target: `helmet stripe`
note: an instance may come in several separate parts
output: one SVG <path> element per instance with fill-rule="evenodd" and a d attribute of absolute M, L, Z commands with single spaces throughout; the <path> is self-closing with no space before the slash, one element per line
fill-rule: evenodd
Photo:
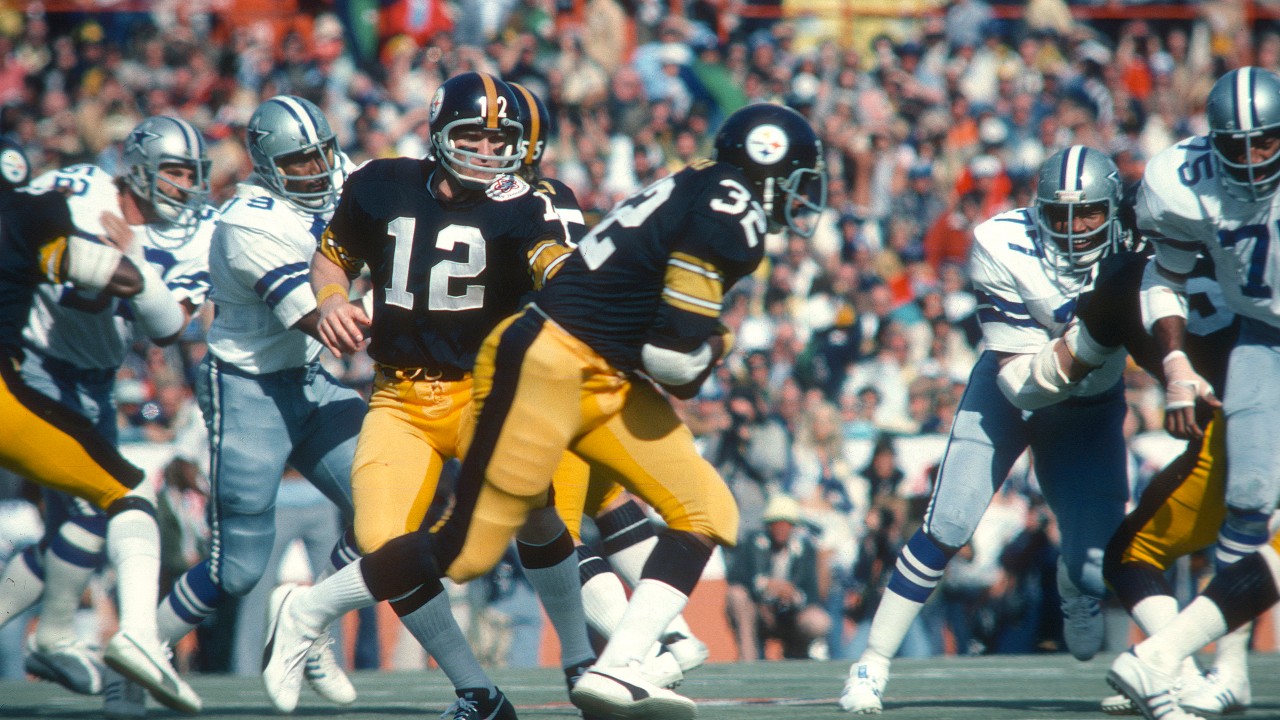
<path fill-rule="evenodd" d="M 525 164 L 532 164 L 536 150 L 536 146 L 540 139 L 541 128 L 540 127 L 541 121 L 536 101 L 531 92 L 521 84 L 511 83 L 511 87 L 523 95 L 529 108 L 530 120 L 530 128 L 527 129 L 529 134 L 529 143 L 523 160 Z"/>
<path fill-rule="evenodd" d="M 1235 91 L 1234 95 L 1237 125 L 1241 131 L 1252 131 L 1257 124 L 1257 112 L 1252 99 L 1254 79 L 1253 68 L 1245 67 L 1238 71 L 1236 75 Z"/>
<path fill-rule="evenodd" d="M 499 119 L 497 103 L 497 89 L 493 78 L 488 73 L 477 73 L 482 80 L 484 86 L 486 99 L 485 111 L 487 128 L 499 128 Z"/>
<path fill-rule="evenodd" d="M 289 96 L 278 96 L 271 99 L 281 105 L 292 115 L 299 126 L 302 136 L 306 140 L 308 145 L 315 144 L 320 140 L 313 120 L 305 107 Z"/>
<path fill-rule="evenodd" d="M 1063 156 L 1060 174 L 1059 187 L 1066 191 L 1079 191 L 1083 189 L 1082 182 L 1082 175 L 1086 150 L 1084 146 L 1075 145 L 1070 147 Z"/>
<path fill-rule="evenodd" d="M 203 146 L 202 139 L 199 134 L 190 123 L 180 119 L 174 118 L 170 118 L 175 122 L 182 132 L 185 138 L 188 154 L 198 160 L 203 154 Z"/>

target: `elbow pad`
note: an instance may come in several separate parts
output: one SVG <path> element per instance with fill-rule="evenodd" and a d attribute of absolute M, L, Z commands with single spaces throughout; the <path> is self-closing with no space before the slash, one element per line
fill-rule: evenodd
<path fill-rule="evenodd" d="M 648 343 L 641 347 L 641 360 L 647 374 L 662 385 L 679 386 L 685 385 L 697 379 L 716 359 L 709 344 L 704 342 L 692 352 L 686 353 L 659 347 Z"/>
<path fill-rule="evenodd" d="M 68 241 L 68 251 L 66 273 L 66 279 L 80 288 L 90 292 L 101 292 L 109 284 L 124 255 L 121 251 L 113 247 L 78 236 L 71 236 Z"/>
<path fill-rule="evenodd" d="M 1145 268 L 1141 284 L 1140 297 L 1142 320 L 1145 329 L 1150 332 L 1154 324 L 1162 318 L 1173 316 L 1186 318 L 1188 313 L 1186 294 L 1185 281 L 1173 279 L 1158 271 L 1158 264 L 1152 260 Z"/>
<path fill-rule="evenodd" d="M 162 278 L 152 265 L 144 260 L 135 261 L 144 281 L 143 291 L 130 298 L 138 327 L 149 337 L 155 339 L 166 338 L 175 335 L 183 329 L 187 320 L 185 310 L 172 294 Z"/>
<path fill-rule="evenodd" d="M 1068 397 L 1072 383 L 1059 364 L 1055 349 L 1058 341 L 1046 343 L 1036 354 L 1020 354 L 1005 363 L 998 373 L 997 380 L 999 387 L 1011 404 L 1022 410 L 1035 410 L 1051 405 Z"/>

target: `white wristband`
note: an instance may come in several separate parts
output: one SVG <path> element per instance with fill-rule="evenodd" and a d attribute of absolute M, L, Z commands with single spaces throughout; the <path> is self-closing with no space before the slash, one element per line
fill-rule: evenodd
<path fill-rule="evenodd" d="M 1154 325 L 1161 318 L 1174 316 L 1186 318 L 1188 309 L 1185 291 L 1185 283 L 1173 280 L 1158 271 L 1156 262 L 1150 262 L 1145 269 L 1141 284 L 1140 303 L 1143 325 L 1149 333 Z"/>
<path fill-rule="evenodd" d="M 186 322 L 186 314 L 184 309 L 173 295 L 160 275 L 152 265 L 144 260 L 134 261 L 143 278 L 144 286 L 142 291 L 129 299 L 135 311 L 135 319 L 139 328 L 149 337 L 156 339 L 171 337 L 182 330 Z"/>
<path fill-rule="evenodd" d="M 99 292 L 108 286 L 123 256 L 119 249 L 77 236 L 73 236 L 68 240 L 67 279 L 78 287 L 91 292 Z"/>

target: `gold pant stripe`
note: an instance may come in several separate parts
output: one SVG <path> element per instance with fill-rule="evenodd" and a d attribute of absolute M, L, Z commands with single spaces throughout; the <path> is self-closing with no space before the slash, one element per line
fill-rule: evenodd
<path fill-rule="evenodd" d="M 7 360 L 2 360 L 0 367 L 0 465 L 41 485 L 82 498 L 105 510 L 113 503 L 124 496 L 144 478 L 142 471 L 130 464 L 95 431 L 88 420 L 25 385 Z"/>

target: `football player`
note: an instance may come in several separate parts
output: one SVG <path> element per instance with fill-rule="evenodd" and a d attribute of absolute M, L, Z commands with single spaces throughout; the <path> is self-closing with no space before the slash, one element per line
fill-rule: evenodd
<path fill-rule="evenodd" d="M 376 363 L 375 386 L 357 448 L 352 478 L 356 510 L 355 535 L 361 552 L 372 552 L 420 528 L 436 491 L 443 464 L 463 454 L 471 420 L 472 368 L 483 337 L 503 318 L 515 311 L 522 297 L 557 272 L 568 252 L 565 229 L 551 202 L 518 176 L 522 132 L 515 95 L 503 81 L 484 73 L 468 72 L 446 80 L 431 101 L 431 154 L 427 159 L 374 160 L 352 175 L 312 264 L 312 282 L 322 315 L 320 333 L 332 350 L 350 353 L 369 336 L 369 353 Z M 389 599 L 406 627 L 449 675 L 459 699 L 448 712 L 459 718 L 515 718 L 514 708 L 481 668 L 457 626 L 439 578 L 422 575 L 402 592 L 383 594 L 382 590 L 406 578 L 405 568 L 375 564 L 331 579 L 352 578 L 360 595 L 371 603 L 365 584 L 380 599 Z M 593 658 L 582 616 L 572 542 L 565 534 L 526 538 L 520 557 L 562 641 L 562 660 L 571 668 Z M 297 675 L 282 678 L 270 663 L 264 669 L 264 680 L 277 708 L 289 709 L 297 702 Z M 351 279 L 367 265 L 375 288 L 372 317 L 344 301 Z M 273 598 L 271 628 L 278 646 L 292 601 L 290 588 L 281 588 Z"/>
<path fill-rule="evenodd" d="M 337 200 L 348 164 L 321 109 L 305 99 L 283 94 L 264 101 L 250 118 L 245 139 L 255 170 L 223 207 L 212 237 L 210 254 L 211 298 L 218 309 L 209 331 L 209 349 L 196 375 L 196 394 L 209 434 L 211 556 L 181 575 L 159 607 L 161 637 L 175 644 L 231 596 L 246 595 L 263 577 L 274 539 L 274 506 L 286 463 L 307 478 L 338 507 L 346 524 L 352 521 L 349 477 L 355 442 L 365 412 L 362 397 L 329 374 L 317 361 L 323 347 L 314 336 L 319 315 L 307 279 L 307 265 Z M 326 635 L 307 659 L 306 678 L 319 695 L 340 705 L 354 702 L 357 693 L 338 664 Z M 356 556 L 346 537 L 336 545 L 330 560 L 338 567 Z"/>
<path fill-rule="evenodd" d="M 657 533 L 642 507 L 615 482 L 599 479 L 589 483 L 589 469 L 584 461 L 567 451 L 553 479 L 555 505 L 575 544 L 586 619 L 591 628 L 606 639 L 611 636 L 622 616 L 628 598 L 619 576 L 620 572 L 633 587 L 639 581 L 645 562 L 657 541 Z M 508 83 L 516 96 L 523 133 L 520 176 L 549 198 L 566 227 L 567 234 L 576 242 L 586 231 L 582 212 L 572 190 L 559 180 L 541 177 L 540 165 L 548 139 L 553 137 L 554 123 L 542 99 L 518 83 Z M 683 616 L 679 614 L 645 663 L 647 676 L 660 686 L 671 686 L 681 681 L 684 673 L 701 665 L 709 655 L 708 647 L 694 635 Z M 592 517 L 597 525 L 608 561 L 580 542 L 581 520 L 584 514 Z M 518 549 L 525 553 L 525 543 L 517 541 Z"/>
<path fill-rule="evenodd" d="M 1226 514 L 1219 533 L 1216 560 L 1220 575 L 1194 604 L 1194 616 L 1207 622 L 1195 633 L 1175 639 L 1167 630 L 1185 627 L 1181 618 L 1116 660 L 1107 679 L 1149 717 L 1168 703 L 1182 658 L 1200 645 L 1171 646 L 1211 638 L 1228 628 L 1237 629 L 1220 642 L 1239 646 L 1237 667 L 1224 667 L 1220 653 L 1217 675 L 1228 689 L 1245 683 L 1243 647 L 1248 643 L 1248 619 L 1274 600 L 1274 589 L 1266 562 L 1275 555 L 1266 549 L 1268 521 L 1280 497 L 1280 449 L 1272 438 L 1280 413 L 1272 399 L 1273 384 L 1280 375 L 1280 318 L 1273 300 L 1277 189 L 1280 184 L 1280 76 L 1261 68 L 1245 67 L 1229 72 L 1215 82 L 1206 105 L 1209 135 L 1189 138 L 1155 156 L 1146 167 L 1136 206 L 1138 225 L 1154 243 L 1155 256 L 1144 274 L 1141 297 L 1144 323 L 1157 341 L 1166 377 L 1166 430 L 1178 437 L 1198 439 L 1205 435 L 1196 416 L 1198 404 L 1219 405 L 1211 384 L 1192 367 L 1184 348 L 1188 311 L 1188 280 L 1201 253 L 1211 258 L 1227 305 L 1241 318 L 1240 334 L 1229 358 L 1225 398 Z M 1253 582 L 1254 596 L 1242 602 L 1223 578 Z"/>
<path fill-rule="evenodd" d="M 473 437 L 462 465 L 453 512 L 437 533 L 416 532 L 394 539 L 360 561 L 361 573 L 346 569 L 323 584 L 298 590 L 285 605 L 270 664 L 287 669 L 325 621 L 374 598 L 397 597 L 445 576 L 464 582 L 491 569 L 521 526 L 541 525 L 545 534 L 568 538 L 548 496 L 553 472 L 568 448 L 655 508 L 667 522 L 618 628 L 598 661 L 578 679 L 570 697 L 585 713 L 630 717 L 650 714 L 685 720 L 696 713 L 694 702 L 648 681 L 636 667 L 684 606 L 716 544 L 732 544 L 737 536 L 737 507 L 725 483 L 696 451 L 691 436 L 654 382 L 683 398 L 692 396 L 731 344 L 718 320 L 723 292 L 759 265 L 766 231 L 783 227 L 804 228 L 801 216 L 825 205 L 825 179 L 820 141 L 803 116 L 781 106 L 757 104 L 735 112 L 716 135 L 717 161 L 701 161 L 625 200 L 585 237 L 534 301 L 488 334 L 477 360 L 473 392 L 477 413 Z"/>
<path fill-rule="evenodd" d="M 1165 575 L 1177 558 L 1213 546 L 1225 514 L 1225 470 L 1221 410 L 1212 411 L 1207 405 L 1200 408 L 1206 437 L 1189 442 L 1183 453 L 1152 478 L 1135 509 L 1123 521 L 1106 548 L 1103 577 L 1141 629 L 1149 635 L 1168 624 L 1177 613 L 1177 604 Z M 1123 253 L 1103 261 L 1096 286 L 1082 297 L 1078 307 L 1080 355 L 1101 359 L 1123 347 L 1138 365 L 1163 383 L 1166 378 L 1156 343 L 1141 325 L 1140 288 L 1149 253 Z M 1239 324 L 1214 279 L 1212 261 L 1202 256 L 1188 280 L 1189 305 L 1187 353 L 1197 371 L 1219 389 L 1224 388 L 1228 353 L 1235 342 Z M 1179 703 L 1190 712 L 1218 715 L 1243 710 L 1251 701 L 1242 648 L 1228 644 L 1220 648 L 1217 668 L 1204 676 L 1193 660 L 1184 662 Z M 1104 698 L 1101 709 L 1110 714 L 1133 714 L 1137 711 L 1125 695 Z M 1224 684 L 1223 672 L 1229 667 L 1231 685 Z"/>
<path fill-rule="evenodd" d="M 123 160 L 128 172 L 118 180 L 94 165 L 76 165 L 44 174 L 30 183 L 32 193 L 54 189 L 66 195 L 72 210 L 89 217 L 105 211 L 121 213 L 136 229 L 132 259 L 152 265 L 182 308 L 184 328 L 208 292 L 207 254 L 215 211 L 205 205 L 209 164 L 201 135 L 185 120 L 159 115 L 142 121 L 125 140 Z M 4 575 L 13 583 L 0 601 L 0 616 L 9 618 L 40 600 L 40 623 L 30 640 L 26 671 L 87 695 L 103 692 L 103 679 L 98 656 L 76 638 L 72 622 L 85 586 L 102 561 L 106 518 L 92 503 L 45 489 L 46 531 L 41 543 L 26 550 Z M 24 333 L 23 381 L 86 418 L 109 444 L 117 445 L 118 432 L 113 394 L 115 375 L 133 338 L 132 308 L 128 301 L 104 294 L 88 293 L 68 283 L 39 286 Z M 153 340 L 162 345 L 177 340 L 177 332 Z"/>
<path fill-rule="evenodd" d="M 867 650 L 853 665 L 838 704 L 847 712 L 880 713 L 890 665 L 905 634 L 942 577 L 950 558 L 968 541 L 1015 460 L 1030 447 L 1040 487 L 1061 528 L 1062 552 L 1057 573 L 1067 647 L 1077 659 L 1088 660 L 1102 647 L 1104 627 L 1100 603 L 1106 592 L 1102 576 L 1103 548 L 1122 519 L 1128 492 L 1126 453 L 1122 429 L 1126 409 L 1120 377 L 1125 361 L 1123 352 L 1069 374 L 1063 367 L 1077 353 L 1070 328 L 1078 296 L 1093 283 L 1098 262 L 1117 248 L 1121 229 L 1117 218 L 1122 192 L 1118 169 L 1105 153 L 1075 145 L 1052 155 L 1040 167 L 1035 206 L 1002 213 L 977 226 L 970 265 L 986 349 L 971 372 L 922 525 L 899 553 L 895 569 L 871 624 Z"/>
<path fill-rule="evenodd" d="M 117 575 L 121 629 L 108 641 L 103 657 L 107 665 L 145 686 L 161 703 L 184 712 L 198 712 L 202 701 L 175 671 L 157 634 L 155 603 L 159 579 L 159 537 L 154 505 L 141 471 L 127 462 L 84 416 L 26 385 L 18 372 L 25 348 L 22 335 L 40 282 L 71 283 L 88 293 L 128 298 L 140 330 L 160 339 L 179 333 L 185 321 L 183 311 L 153 266 L 132 258 L 133 233 L 126 219 L 114 214 L 128 205 L 105 203 L 91 208 L 53 190 L 36 194 L 12 189 L 25 180 L 26 157 L 16 145 L 5 142 L 0 150 L 0 337 L 0 465 L 41 485 L 87 500 L 106 512 L 106 553 Z"/>

